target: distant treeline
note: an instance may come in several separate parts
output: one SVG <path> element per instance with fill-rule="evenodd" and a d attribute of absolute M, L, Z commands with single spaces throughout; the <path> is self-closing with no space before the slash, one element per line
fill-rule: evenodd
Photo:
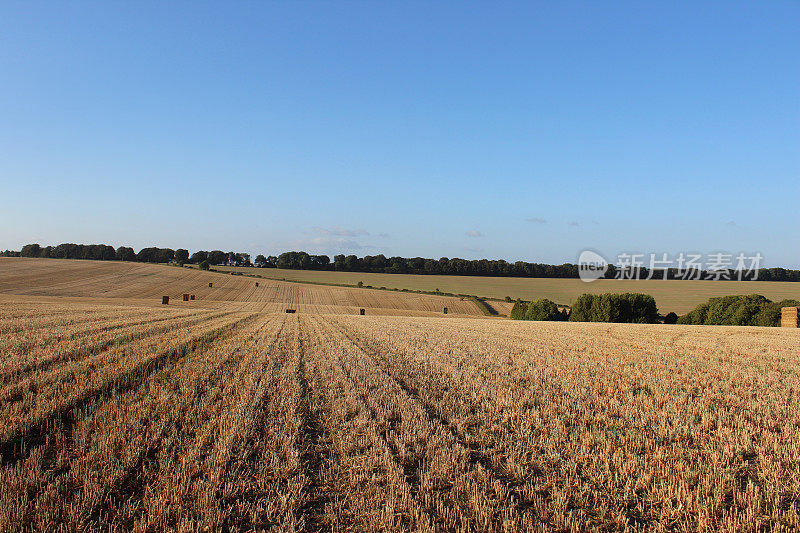
<path fill-rule="evenodd" d="M 42 247 L 38 244 L 29 244 L 25 246 L 18 252 L 7 250 L 0 255 L 7 257 L 24 257 L 96 260 L 111 260 L 137 262 L 166 263 L 200 263 L 205 261 L 213 265 L 219 265 L 252 266 L 249 254 L 245 253 L 214 251 L 208 252 L 202 251 L 196 252 L 190 256 L 188 250 L 181 248 L 177 249 L 152 247 L 143 248 L 137 252 L 131 247 L 121 246 L 117 248 L 108 245 L 98 244 L 89 245 L 66 243 L 55 246 Z M 261 258 L 265 264 L 266 259 L 259 254 L 257 261 Z"/>
<path fill-rule="evenodd" d="M 351 272 L 446 275 L 522 277 L 533 278 L 579 278 L 578 265 L 568 263 L 560 265 L 552 265 L 519 261 L 512 263 L 502 260 L 471 260 L 443 257 L 439 259 L 390 257 L 382 255 L 358 257 L 354 255 L 335 255 L 332 262 L 327 255 L 314 255 L 303 252 L 287 252 L 277 256 L 274 266 L 284 269 L 326 270 Z M 766 281 L 800 281 L 800 270 L 791 270 L 780 268 L 757 269 L 758 275 L 756 279 Z M 674 268 L 666 271 L 666 279 L 681 279 L 681 272 Z M 618 272 L 614 265 L 609 265 L 604 278 L 614 279 Z M 653 271 L 653 279 L 664 279 L 664 269 Z M 646 279 L 651 273 L 643 267 L 640 271 L 640 279 Z M 711 276 L 705 270 L 699 273 L 700 280 Z M 742 277 L 749 280 L 750 276 Z M 273 266 L 271 263 L 264 266 Z"/>
<path fill-rule="evenodd" d="M 123 246 L 115 249 L 107 245 L 88 245 L 70 244 L 42 247 L 37 244 L 28 244 L 19 252 L 7 250 L 0 255 L 7 256 L 40 257 L 151 262 L 170 262 L 217 265 L 250 266 L 270 268 L 376 273 L 516 277 L 537 278 L 579 278 L 578 265 L 569 263 L 556 265 L 518 261 L 511 263 L 504 260 L 471 260 L 443 257 L 439 259 L 421 258 L 386 257 L 382 254 L 360 257 L 353 255 L 335 255 L 332 260 L 328 255 L 315 255 L 300 251 L 285 252 L 277 256 L 266 256 L 259 254 L 252 262 L 249 254 L 217 250 L 209 251 L 197 251 L 190 255 L 187 249 L 145 248 L 136 253 L 132 248 Z M 800 281 L 800 271 L 781 268 L 758 269 L 756 279 L 764 281 Z M 681 272 L 672 268 L 666 270 L 666 279 L 681 279 Z M 613 280 L 617 275 L 617 268 L 610 264 L 604 278 Z M 664 279 L 664 270 L 657 270 L 652 273 L 653 279 Z M 641 268 L 639 275 L 640 279 L 646 279 L 651 273 L 645 268 Z M 699 279 L 708 279 L 707 272 L 700 272 Z"/>
<path fill-rule="evenodd" d="M 603 322 L 628 323 L 656 323 L 662 321 L 666 324 L 763 326 L 776 327 L 780 325 L 782 307 L 800 307 L 800 301 L 789 299 L 778 302 L 774 302 L 761 295 L 738 295 L 712 298 L 681 317 L 671 312 L 662 318 L 659 314 L 655 301 L 651 295 L 632 293 L 618 294 L 609 293 L 605 294 L 584 294 L 577 298 L 569 311 L 560 308 L 553 301 L 542 299 L 526 302 L 517 299 L 509 317 L 516 320 Z"/>

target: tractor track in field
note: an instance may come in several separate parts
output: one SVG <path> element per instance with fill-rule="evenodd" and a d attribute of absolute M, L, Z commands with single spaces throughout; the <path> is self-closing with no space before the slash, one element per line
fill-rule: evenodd
<path fill-rule="evenodd" d="M 0 442 L 0 466 L 5 466 L 27 459 L 35 448 L 47 444 L 52 428 L 56 428 L 63 433 L 70 433 L 83 408 L 94 401 L 111 394 L 122 394 L 135 388 L 148 379 L 154 372 L 168 364 L 179 360 L 196 351 L 205 349 L 211 341 L 231 335 L 237 327 L 254 319 L 257 315 L 253 314 L 217 328 L 146 360 L 121 376 L 97 388 L 92 389 L 70 402 L 59 407 L 18 434 Z"/>
<path fill-rule="evenodd" d="M 440 529 L 444 529 L 444 519 L 438 516 L 437 510 L 433 508 L 427 508 L 419 501 L 419 497 L 422 492 L 421 472 L 423 464 L 421 458 L 411 457 L 402 453 L 390 438 L 390 433 L 396 430 L 401 420 L 395 416 L 386 420 L 387 424 L 382 430 L 376 431 L 376 435 L 387 449 L 393 462 L 403 471 L 403 478 L 409 489 L 409 493 L 416 501 L 419 506 L 420 511 L 424 513 L 432 524 L 437 524 Z M 367 393 L 362 388 L 358 386 L 350 371 L 340 358 L 337 358 L 337 362 L 344 375 L 353 387 L 353 391 L 358 391 L 358 397 L 371 419 L 379 423 L 378 413 L 371 405 Z M 326 325 L 333 326 L 330 322 L 325 321 Z M 370 357 L 356 345 L 355 347 Z M 382 372 L 382 367 L 376 367 Z"/>
<path fill-rule="evenodd" d="M 306 491 L 309 496 L 298 510 L 299 518 L 305 532 L 331 531 L 331 526 L 325 522 L 325 507 L 330 498 L 328 493 L 323 470 L 325 463 L 330 460 L 330 450 L 322 445 L 325 438 L 325 428 L 320 416 L 320 410 L 315 408 L 313 400 L 313 391 L 308 379 L 309 371 L 307 367 L 301 331 L 298 323 L 298 336 L 296 340 L 296 344 L 298 351 L 298 362 L 297 377 L 300 387 L 300 399 L 297 410 L 300 421 L 300 430 L 298 436 L 297 448 L 300 452 L 299 462 L 302 473 L 310 481 Z"/>
<path fill-rule="evenodd" d="M 119 502 L 128 501 L 141 501 L 146 489 L 159 475 L 158 454 L 164 447 L 165 440 L 169 444 L 169 430 L 176 429 L 173 440 L 178 440 L 181 433 L 189 429 L 182 424 L 180 420 L 172 419 L 159 432 L 157 437 L 147 446 L 141 450 L 135 463 L 126 469 L 122 477 L 115 481 L 99 505 L 94 507 L 90 512 L 86 522 L 87 526 L 93 522 L 99 520 L 109 509 L 113 509 Z M 259 328 L 249 334 L 246 340 L 226 355 L 221 364 L 213 368 L 205 379 L 206 383 L 217 381 L 230 365 L 236 365 L 238 355 L 244 345 L 269 326 L 270 321 L 265 321 Z M 130 523 L 125 526 L 133 529 L 134 524 Z M 273 341 L 273 345 L 277 340 L 278 336 Z"/>
<path fill-rule="evenodd" d="M 493 463 L 489 454 L 474 443 L 446 417 L 439 413 L 435 406 L 424 398 L 420 393 L 418 388 L 411 385 L 402 377 L 395 374 L 388 366 L 377 348 L 350 333 L 338 323 L 328 322 L 333 326 L 353 345 L 372 359 L 374 363 L 396 383 L 402 391 L 419 404 L 431 421 L 439 424 L 453 437 L 458 444 L 468 452 L 469 463 L 474 467 L 479 465 L 495 479 L 502 483 L 513 499 L 512 504 L 516 510 L 522 512 L 533 506 L 525 496 L 522 490 L 524 483 L 501 466 Z M 532 478 L 542 475 L 541 471 L 536 470 L 531 472 Z"/>
<path fill-rule="evenodd" d="M 214 491 L 219 499 L 220 505 L 230 509 L 221 526 L 222 531 L 239 530 L 259 530 L 277 525 L 272 523 L 254 523 L 251 517 L 241 511 L 244 502 L 256 499 L 261 496 L 255 492 L 245 492 L 225 497 L 220 489 L 221 480 L 226 478 L 232 474 L 236 460 L 241 458 L 236 452 L 246 455 L 245 450 L 250 449 L 259 438 L 258 435 L 263 431 L 260 427 L 266 408 L 265 404 L 271 391 L 264 383 L 269 380 L 277 371 L 279 366 L 286 363 L 284 358 L 271 357 L 279 346 L 286 323 L 284 319 L 265 351 L 267 355 L 260 368 L 261 376 L 251 392 L 261 390 L 254 395 L 252 415 L 248 420 L 244 420 L 237 431 L 241 436 L 231 441 L 225 452 L 227 459 L 215 484 Z M 248 471 L 239 471 L 236 476 L 251 476 Z"/>
<path fill-rule="evenodd" d="M 0 372 L 0 383 L 4 388 L 12 386 L 20 381 L 20 377 L 30 372 L 45 372 L 64 363 L 78 361 L 92 357 L 115 347 L 137 341 L 143 340 L 170 331 L 172 324 L 156 325 L 169 319 L 177 322 L 188 317 L 183 317 L 170 317 L 119 325 L 110 326 L 90 332 L 84 332 L 70 336 L 71 339 L 87 337 L 94 333 L 102 333 L 128 327 L 134 327 L 142 325 L 152 325 L 156 327 L 137 333 L 130 333 L 121 337 L 110 339 L 89 347 L 80 347 L 48 360 L 36 361 L 15 369 L 11 372 Z M 190 327 L 203 322 L 211 318 L 219 318 L 233 314 L 229 312 L 212 315 L 204 313 L 185 322 L 180 324 L 181 327 Z"/>

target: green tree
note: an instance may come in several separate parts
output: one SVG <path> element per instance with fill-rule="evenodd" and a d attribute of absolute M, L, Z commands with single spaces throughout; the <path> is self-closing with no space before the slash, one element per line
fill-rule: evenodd
<path fill-rule="evenodd" d="M 521 300 L 517 299 L 514 305 L 510 314 L 510 318 L 518 320 L 525 320 L 527 312 L 527 304 Z"/>
<path fill-rule="evenodd" d="M 116 249 L 115 254 L 115 259 L 119 261 L 136 261 L 136 255 L 132 247 L 121 246 Z"/>
<path fill-rule="evenodd" d="M 23 257 L 39 257 L 41 252 L 41 248 L 39 244 L 28 244 L 23 246 L 19 256 Z"/>
<path fill-rule="evenodd" d="M 693 310 L 678 319 L 678 324 L 721 325 L 760 326 L 774 327 L 780 325 L 781 308 L 800 305 L 797 300 L 786 300 L 779 302 L 773 302 L 761 295 L 752 294 L 750 295 L 737 295 L 713 298 L 704 303 L 699 305 Z"/>
<path fill-rule="evenodd" d="M 209 264 L 214 265 L 219 265 L 225 262 L 227 258 L 227 254 L 219 250 L 212 250 L 208 255 L 207 260 Z"/>
<path fill-rule="evenodd" d="M 600 295 L 584 294 L 578 297 L 574 303 L 569 317 L 570 321 L 638 323 L 656 323 L 658 319 L 658 312 L 655 300 L 651 295 L 635 293 L 628 293 L 620 294 L 609 293 Z"/>
<path fill-rule="evenodd" d="M 191 255 L 188 262 L 193 264 L 197 264 L 208 259 L 208 252 L 204 251 L 197 251 Z"/>
<path fill-rule="evenodd" d="M 563 319 L 563 316 L 558 308 L 557 304 L 547 299 L 538 299 L 528 304 L 525 316 L 525 320 L 544 321 L 559 321 Z"/>
<path fill-rule="evenodd" d="M 677 313 L 671 312 L 666 315 L 665 316 L 663 322 L 665 324 L 676 324 L 678 319 Z"/>

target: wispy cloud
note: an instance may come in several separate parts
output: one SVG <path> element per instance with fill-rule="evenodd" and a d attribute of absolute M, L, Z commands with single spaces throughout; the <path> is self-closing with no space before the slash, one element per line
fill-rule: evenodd
<path fill-rule="evenodd" d="M 570 221 L 568 224 L 569 226 L 576 227 L 580 226 L 580 224 L 578 222 L 574 221 Z"/>
<path fill-rule="evenodd" d="M 292 249 L 307 251 L 311 253 L 334 253 L 347 250 L 360 250 L 372 248 L 372 246 L 361 244 L 355 240 L 342 237 L 327 235 L 294 241 L 291 245 Z"/>
<path fill-rule="evenodd" d="M 532 217 L 525 220 L 528 222 L 540 224 L 544 224 L 547 222 L 546 219 L 537 217 Z"/>
<path fill-rule="evenodd" d="M 367 231 L 362 229 L 346 229 L 339 227 L 335 227 L 331 229 L 324 228 L 320 227 L 313 227 L 314 231 L 320 234 L 330 236 L 348 237 L 367 236 L 371 234 Z"/>
<path fill-rule="evenodd" d="M 388 238 L 391 236 L 387 233 L 379 233 L 376 235 L 380 238 L 384 238 L 382 239 Z"/>
<path fill-rule="evenodd" d="M 736 222 L 732 220 L 729 221 L 725 224 L 730 227 L 736 227 L 738 226 Z"/>
<path fill-rule="evenodd" d="M 482 237 L 483 235 L 480 231 L 474 230 L 470 230 L 472 231 L 467 231 L 465 234 L 470 237 Z"/>

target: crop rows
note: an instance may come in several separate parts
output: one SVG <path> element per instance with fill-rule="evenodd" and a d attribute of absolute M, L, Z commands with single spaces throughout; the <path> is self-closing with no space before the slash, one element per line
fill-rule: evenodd
<path fill-rule="evenodd" d="M 0 529 L 180 531 L 457 531 L 714 530 L 731 531 L 794 530 L 800 527 L 800 363 L 795 332 L 719 328 L 506 322 L 479 320 L 235 312 L 229 310 L 94 308 L 54 306 L 51 313 L 20 305 L 5 305 L 0 323 L 0 452 Z"/>
<path fill-rule="evenodd" d="M 0 302 L 15 295 L 39 298 L 51 305 L 54 299 L 68 297 L 96 305 L 101 298 L 103 304 L 151 305 L 160 303 L 162 296 L 170 296 L 170 306 L 187 309 L 205 308 L 247 312 L 282 312 L 288 307 L 304 313 L 358 314 L 360 309 L 366 309 L 368 315 L 387 315 L 442 316 L 446 306 L 450 315 L 482 315 L 482 311 L 470 300 L 451 297 L 377 290 L 295 283 L 259 278 L 226 275 L 194 269 L 151 264 L 96 261 L 13 258 L 0 258 Z M 197 299 L 183 302 L 182 294 L 193 294 Z M 259 275 L 271 276 L 271 269 L 261 269 Z M 0 330 L 4 318 L 0 315 Z M 59 302 L 53 307 L 64 307 Z"/>

